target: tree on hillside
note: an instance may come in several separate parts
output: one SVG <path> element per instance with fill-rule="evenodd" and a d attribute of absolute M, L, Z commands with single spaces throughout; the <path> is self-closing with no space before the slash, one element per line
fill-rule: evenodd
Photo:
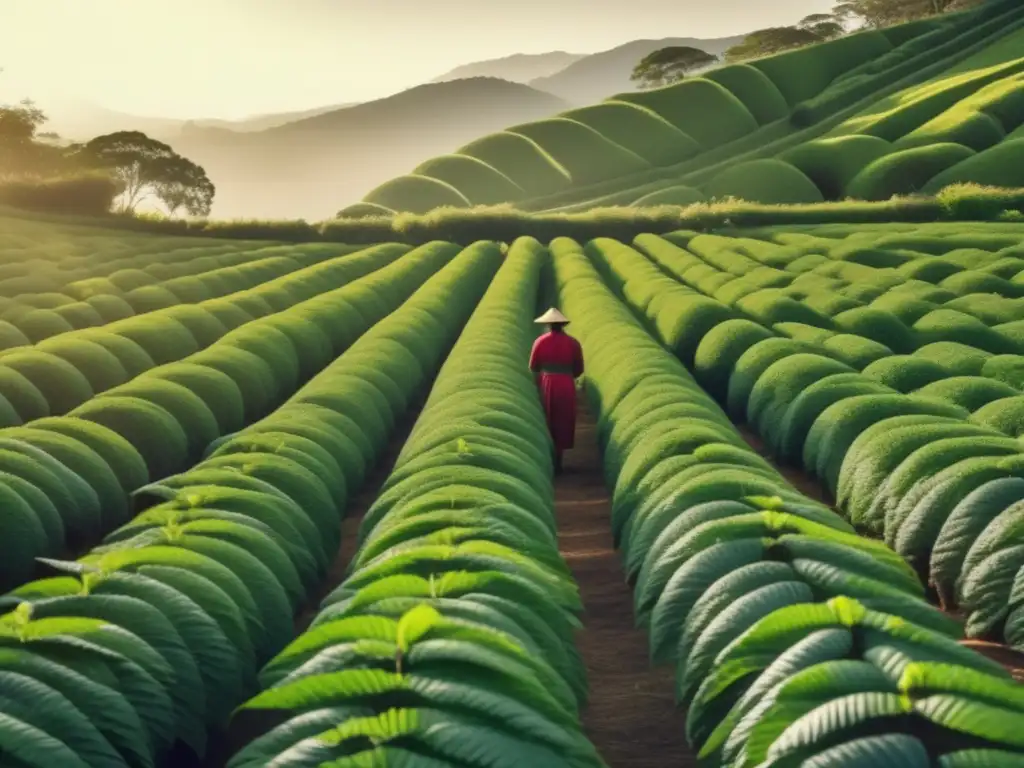
<path fill-rule="evenodd" d="M 79 156 L 84 165 L 107 170 L 123 185 L 120 208 L 122 213 L 133 213 L 140 202 L 151 194 L 166 205 L 171 216 L 183 207 L 194 216 L 208 215 L 216 189 L 202 168 L 174 151 L 169 145 L 151 138 L 138 131 L 123 131 L 94 138 L 79 149 Z"/>
<path fill-rule="evenodd" d="M 813 31 L 797 27 L 778 27 L 755 31 L 747 36 L 743 42 L 727 50 L 724 55 L 727 62 L 737 62 L 770 55 L 820 42 L 822 38 Z"/>
<path fill-rule="evenodd" d="M 868 28 L 882 28 L 918 19 L 966 9 L 980 5 L 987 0 L 843 0 L 834 7 L 833 14 L 838 18 L 858 21 Z"/>
<path fill-rule="evenodd" d="M 824 14 L 820 13 L 809 15 L 798 23 L 797 28 L 811 32 L 821 41 L 833 40 L 842 36 L 847 32 L 841 19 L 832 14 Z"/>
<path fill-rule="evenodd" d="M 631 80 L 642 87 L 651 88 L 665 86 L 683 79 L 690 73 L 696 70 L 713 65 L 719 61 L 718 57 L 699 49 L 683 46 L 671 46 L 654 51 L 643 58 L 635 67 L 631 75 Z"/>

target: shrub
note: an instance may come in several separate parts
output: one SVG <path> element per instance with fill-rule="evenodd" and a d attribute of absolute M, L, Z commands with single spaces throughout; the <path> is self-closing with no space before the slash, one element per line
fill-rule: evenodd
<path fill-rule="evenodd" d="M 789 107 L 784 96 L 775 84 L 760 70 L 748 64 L 737 64 L 713 69 L 701 77 L 720 84 L 734 95 L 749 111 L 758 123 L 763 126 L 784 118 L 788 115 Z"/>
<path fill-rule="evenodd" d="M 650 165 L 641 157 L 617 144 L 589 126 L 564 117 L 559 117 L 522 124 L 505 129 L 510 133 L 524 136 L 533 141 L 567 172 L 572 182 L 577 185 L 584 185 L 649 169 Z"/>
<path fill-rule="evenodd" d="M 935 118 L 896 141 L 896 149 L 902 149 L 942 144 L 958 144 L 980 152 L 1000 143 L 1006 136 L 1005 131 L 997 119 L 982 111 L 969 110 L 963 101 L 957 107 Z"/>
<path fill-rule="evenodd" d="M 34 349 L 24 348 L 16 348 L 0 354 L 0 365 L 21 374 L 46 398 L 50 414 L 60 414 L 65 413 L 92 398 L 94 394 L 87 378 L 73 365 L 62 358 Z"/>
<path fill-rule="evenodd" d="M 956 163 L 938 170 L 922 189 L 927 194 L 935 194 L 952 185 L 966 183 L 1008 188 L 1024 187 L 1024 165 L 1021 161 L 1024 156 L 1024 138 L 1005 141 L 983 152 L 962 158 Z"/>
<path fill-rule="evenodd" d="M 414 169 L 413 174 L 437 179 L 455 188 L 473 205 L 485 205 L 518 200 L 526 194 L 515 182 L 483 161 L 468 155 L 457 154 L 436 157 L 425 162 Z"/>
<path fill-rule="evenodd" d="M 928 189 L 933 179 L 947 169 L 953 168 L 975 154 L 972 149 L 958 144 L 937 144 L 894 152 L 884 156 L 868 165 L 852 179 L 846 191 L 850 197 L 867 200 L 882 201 L 897 195 L 917 193 Z"/>
<path fill-rule="evenodd" d="M 590 127 L 614 142 L 641 157 L 653 166 L 671 165 L 691 159 L 702 151 L 700 145 L 692 138 L 650 109 L 632 103 L 611 100 L 566 112 L 563 116 Z"/>
<path fill-rule="evenodd" d="M 507 132 L 499 132 L 478 139 L 460 148 L 457 152 L 480 160 L 505 175 L 531 196 L 546 195 L 566 188 L 571 185 L 571 180 L 566 170 L 556 162 L 535 142 L 518 134 Z"/>
<path fill-rule="evenodd" d="M 375 203 L 362 202 L 346 206 L 336 214 L 336 218 L 341 219 L 357 219 L 381 217 L 389 217 L 395 214 L 394 210 Z"/>
<path fill-rule="evenodd" d="M 436 208 L 451 207 L 459 208 L 469 207 L 470 203 L 459 191 L 447 183 L 423 176 L 412 174 L 397 177 L 388 181 L 372 190 L 365 196 L 364 201 L 388 207 L 398 212 L 425 213 Z"/>
<path fill-rule="evenodd" d="M 128 378 L 128 374 L 116 356 L 99 344 L 83 339 L 67 337 L 57 337 L 46 340 L 35 347 L 38 351 L 54 355 L 67 361 L 85 376 L 93 392 L 98 394 L 125 382 Z"/>
<path fill-rule="evenodd" d="M 612 100 L 632 103 L 650 109 L 696 141 L 705 150 L 725 144 L 754 132 L 758 127 L 757 121 L 739 99 L 721 85 L 704 79 L 694 78 L 661 88 L 646 91 L 615 95 Z"/>
<path fill-rule="evenodd" d="M 119 185 L 106 175 L 83 175 L 70 177 L 38 180 L 9 181 L 0 183 L 0 205 L 49 213 L 89 216 L 101 216 L 109 212 L 115 199 L 120 193 Z"/>
<path fill-rule="evenodd" d="M 809 178 L 793 166 L 779 160 L 766 159 L 746 162 L 735 165 L 713 178 L 703 189 L 710 198 L 727 198 L 732 197 L 748 201 L 769 204 L 787 204 L 823 202 L 822 194 Z"/>
<path fill-rule="evenodd" d="M 864 168 L 888 154 L 892 149 L 892 144 L 873 136 L 851 135 L 813 140 L 779 154 L 778 159 L 790 164 L 806 175 L 821 192 L 825 200 L 839 200 L 847 197 L 850 183 Z"/>

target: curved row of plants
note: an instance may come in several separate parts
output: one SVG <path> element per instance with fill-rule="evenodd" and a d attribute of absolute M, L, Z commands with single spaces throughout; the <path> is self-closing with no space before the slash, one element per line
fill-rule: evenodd
<path fill-rule="evenodd" d="M 608 287 L 577 243 L 563 239 L 552 242 L 561 305 L 572 319 L 588 360 L 588 388 L 597 412 L 606 476 L 613 493 L 613 527 L 634 584 L 637 620 L 649 630 L 653 660 L 677 664 L 677 698 L 688 707 L 686 734 L 708 766 L 816 766 L 893 765 L 921 767 L 1013 766 L 1024 757 L 1024 739 L 1018 726 L 1024 711 L 1024 691 L 1003 668 L 958 644 L 959 626 L 926 602 L 920 582 L 898 554 L 879 542 L 857 536 L 847 523 L 823 505 L 804 497 L 747 445 L 712 398 L 704 393 L 677 358 L 651 337 Z M 630 295 L 643 301 L 654 327 L 669 327 L 679 319 L 674 302 L 639 279 L 629 286 Z"/>
<path fill-rule="evenodd" d="M 304 302 L 324 302 L 334 290 L 386 266 L 409 250 L 408 245 L 386 244 L 307 267 L 249 288 L 195 304 L 168 302 L 162 308 L 93 327 L 58 333 L 30 346 L 23 345 L 24 337 L 7 334 L 6 346 L 0 353 L 0 424 L 15 425 L 45 416 L 61 415 L 100 393 L 125 382 L 155 366 L 177 361 L 202 350 L 255 319 L 265 319 Z"/>
<path fill-rule="evenodd" d="M 344 582 L 326 597 L 312 626 L 272 661 L 259 676 L 265 690 L 242 708 L 245 712 L 271 710 L 279 724 L 251 743 L 228 764 L 233 768 L 273 765 L 320 766 L 396 765 L 563 768 L 603 765 L 582 734 L 577 711 L 586 694 L 583 670 L 571 638 L 581 606 L 577 590 L 558 551 L 554 521 L 551 446 L 532 378 L 523 364 L 536 333 L 532 324 L 546 252 L 534 239 L 517 241 L 437 378 L 429 398 L 382 491 L 362 522 L 359 548 Z"/>
<path fill-rule="evenodd" d="M 353 250 L 344 246 L 336 248 L 275 246 L 257 250 L 235 251 L 227 258 L 201 257 L 184 264 L 154 264 L 145 268 L 120 269 L 104 275 L 67 283 L 58 290 L 24 293 L 0 300 L 0 326 L 4 348 L 36 343 L 60 334 L 94 327 L 182 304 L 194 304 L 252 289 L 263 283 L 344 255 Z M 170 275 L 165 278 L 157 278 L 153 272 Z"/>
<path fill-rule="evenodd" d="M 149 482 L 185 469 L 201 457 L 210 443 L 265 416 L 324 368 L 377 322 L 399 307 L 422 283 L 456 255 L 459 246 L 437 243 L 418 248 L 367 276 L 229 332 L 201 352 L 185 355 L 180 362 L 155 367 L 82 403 L 64 416 L 37 419 L 24 426 L 0 430 L 0 490 L 7 511 L 0 522 L 0 541 L 5 555 L 0 562 L 0 584 L 7 586 L 32 577 L 37 556 L 52 557 L 90 545 L 130 517 L 128 495 Z M 84 344 L 82 363 L 96 373 L 104 370 L 103 362 Z M 153 340 L 172 350 L 174 339 L 166 336 Z M 378 254 L 367 253 L 367 262 L 376 265 Z"/>
<path fill-rule="evenodd" d="M 0 740 L 5 754 L 24 766 L 81 768 L 153 766 L 205 750 L 209 730 L 223 729 L 232 710 L 255 690 L 257 670 L 291 640 L 294 614 L 319 585 L 336 550 L 346 501 L 380 453 L 388 432 L 437 371 L 496 270 L 501 259 L 497 245 L 485 244 L 469 248 L 429 279 L 402 307 L 379 323 L 273 415 L 225 441 L 193 469 L 140 490 L 141 503 L 157 502 L 77 562 L 49 563 L 65 574 L 27 584 L 3 598 L 9 612 L 0 617 Z"/>
<path fill-rule="evenodd" d="M 723 403 L 737 420 L 749 422 L 777 457 L 814 473 L 838 500 L 839 507 L 858 529 L 880 537 L 909 560 L 937 591 L 945 608 L 962 607 L 970 616 L 966 630 L 971 637 L 1005 639 L 1014 647 L 1024 647 L 1024 553 L 1019 546 L 1021 486 L 1024 481 L 1024 397 L 1021 393 L 1023 356 L 974 348 L 961 342 L 993 334 L 981 320 L 961 321 L 970 303 L 947 302 L 958 309 L 936 309 L 923 298 L 899 297 L 901 281 L 889 293 L 877 289 L 870 272 L 848 288 L 875 303 L 857 305 L 834 281 L 831 290 L 812 279 L 789 293 L 763 287 L 765 281 L 793 275 L 758 263 L 738 251 L 721 250 L 719 258 L 732 257 L 734 275 L 720 273 L 714 297 L 698 293 L 716 272 L 704 261 L 661 238 L 640 236 L 635 245 L 690 288 L 677 283 L 634 250 L 614 241 L 594 241 L 590 252 L 615 278 L 629 303 L 655 321 L 658 336 L 693 369 L 699 381 Z M 911 310 L 933 318 L 927 331 L 920 319 L 908 331 L 897 313 Z M 643 301 L 642 291 L 662 293 L 673 309 L 655 318 L 659 305 Z M 986 300 L 989 313 L 999 318 L 997 297 Z M 902 342 L 911 354 L 896 355 L 881 339 L 899 349 Z M 931 296 L 957 296 L 951 290 L 932 288 Z M 923 257 L 917 261 L 939 267 L 941 259 Z M 940 341 L 948 335 L 961 341 Z"/>

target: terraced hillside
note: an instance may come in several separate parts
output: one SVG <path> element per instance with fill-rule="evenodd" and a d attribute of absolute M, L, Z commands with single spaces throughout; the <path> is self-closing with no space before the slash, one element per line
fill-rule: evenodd
<path fill-rule="evenodd" d="M 0 217 L 0 414 L 0 759 L 4 765 L 39 768 L 330 766 L 586 767 L 710 766 L 882 766 L 1011 768 L 1024 754 L 1024 538 L 1024 223 L 823 225 L 572 240 L 339 246 L 161 237 Z M 578 450 L 557 478 L 542 408 L 526 365 L 538 309 L 554 301 L 569 315 L 586 354 L 586 396 Z"/>
<path fill-rule="evenodd" d="M 755 202 L 785 204 L 847 199 L 884 200 L 895 194 L 934 194 L 951 183 L 972 182 L 1005 187 L 1024 186 L 1020 170 L 1024 135 L 1024 6 L 1007 0 L 985 4 L 975 11 L 854 34 L 834 41 L 741 64 L 730 65 L 661 89 L 616 95 L 600 103 L 485 136 L 369 191 L 363 202 L 338 214 L 349 217 L 510 203 L 524 210 L 582 210 L 611 205 L 688 205 L 699 201 L 732 197 Z"/>

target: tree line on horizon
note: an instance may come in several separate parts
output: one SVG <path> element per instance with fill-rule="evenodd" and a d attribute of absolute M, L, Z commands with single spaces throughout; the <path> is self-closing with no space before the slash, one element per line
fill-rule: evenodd
<path fill-rule="evenodd" d="M 85 143 L 64 142 L 57 133 L 43 131 L 48 116 L 32 101 L 27 99 L 17 104 L 0 104 L 0 204 L 48 210 L 82 213 L 104 213 L 114 210 L 120 214 L 134 215 L 142 202 L 150 200 L 161 204 L 166 215 L 172 218 L 182 211 L 191 216 L 209 216 L 216 190 L 202 167 L 174 151 L 172 147 L 137 131 L 121 131 L 98 136 Z"/>
<path fill-rule="evenodd" d="M 839 38 L 853 30 L 882 28 L 956 11 L 965 10 L 982 4 L 989 0 L 843 0 L 836 4 L 831 12 L 808 15 L 795 25 L 768 28 L 752 32 L 739 44 L 730 48 L 720 57 L 694 47 L 672 46 L 657 50 L 644 57 L 635 67 L 630 79 L 643 89 L 662 87 L 679 81 L 692 74 L 720 63 L 738 63 Z"/>

